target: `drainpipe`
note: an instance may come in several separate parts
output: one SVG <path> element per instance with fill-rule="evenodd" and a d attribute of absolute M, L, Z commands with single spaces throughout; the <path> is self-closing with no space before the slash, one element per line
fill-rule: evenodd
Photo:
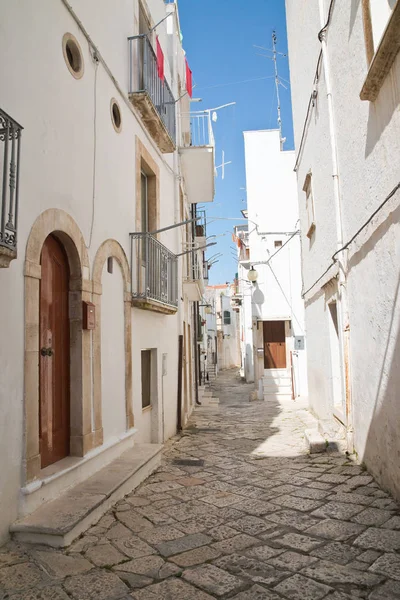
<path fill-rule="evenodd" d="M 345 402 L 347 437 L 347 447 L 349 452 L 353 452 L 353 434 L 351 400 L 350 357 L 350 329 L 347 287 L 347 250 L 338 253 L 339 276 L 339 307 L 341 327 L 342 383 L 342 393 L 344 393 Z M 338 155 L 334 114 L 329 58 L 327 44 L 327 30 L 325 12 L 324 8 L 325 0 L 319 0 L 319 7 L 321 26 L 321 31 L 319 37 L 322 48 L 322 54 L 326 88 L 332 161 L 332 171 L 336 225 L 337 249 L 343 248 L 343 229 L 341 197 L 338 168 Z M 333 9 L 334 0 L 331 0 L 330 10 Z"/>

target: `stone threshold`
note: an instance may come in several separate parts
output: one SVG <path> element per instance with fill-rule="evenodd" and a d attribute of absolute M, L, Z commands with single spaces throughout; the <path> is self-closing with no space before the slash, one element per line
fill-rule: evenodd
<path fill-rule="evenodd" d="M 34 512 L 13 524 L 10 529 L 13 538 L 19 541 L 29 543 L 37 543 L 57 548 L 68 546 L 80 535 L 101 518 L 112 506 L 116 502 L 132 491 L 141 483 L 160 465 L 162 445 L 156 444 L 137 444 L 131 449 L 125 452 L 85 481 L 69 489 L 57 499 L 43 505 Z"/>

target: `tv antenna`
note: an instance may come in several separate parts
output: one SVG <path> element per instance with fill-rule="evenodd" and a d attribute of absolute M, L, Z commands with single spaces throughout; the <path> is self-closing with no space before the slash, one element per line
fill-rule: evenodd
<path fill-rule="evenodd" d="M 222 153 L 222 164 L 215 167 L 215 171 L 216 177 L 218 174 L 218 169 L 221 168 L 222 178 L 222 180 L 224 180 L 225 174 L 225 166 L 231 164 L 232 162 L 233 161 L 229 161 L 225 162 L 225 154 L 223 150 Z"/>
<path fill-rule="evenodd" d="M 287 55 L 276 50 L 277 38 L 275 30 L 273 30 L 272 35 L 272 50 L 259 46 L 253 46 L 259 49 L 272 53 L 272 56 L 262 54 L 258 54 L 273 61 L 274 65 L 274 75 L 277 98 L 277 110 L 278 116 L 277 120 L 278 124 L 280 140 L 280 149 L 283 150 L 283 145 L 286 140 L 287 139 L 282 137 L 282 128 L 281 111 L 279 89 L 279 85 L 287 89 L 285 85 L 281 81 L 278 74 L 277 55 L 284 57 L 288 56 Z"/>

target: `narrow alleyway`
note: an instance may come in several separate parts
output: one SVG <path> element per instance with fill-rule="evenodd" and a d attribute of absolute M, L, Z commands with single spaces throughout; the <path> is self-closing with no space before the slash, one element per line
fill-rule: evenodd
<path fill-rule="evenodd" d="M 304 405 L 293 401 L 281 403 L 248 402 L 252 386 L 241 383 L 233 370 L 221 374 L 214 386 L 214 393 L 220 400 L 219 406 L 198 407 L 187 431 L 167 444 L 161 468 L 136 490 L 118 503 L 93 527 L 64 551 L 12 543 L 0 550 L 0 599 L 9 598 L 24 600 L 104 600 L 133 598 L 137 600 L 198 600 L 234 598 L 238 600 L 344 600 L 349 599 L 392 600 L 400 597 L 400 514 L 397 506 L 366 472 L 343 455 L 306 455 L 302 433 L 311 419 Z"/>

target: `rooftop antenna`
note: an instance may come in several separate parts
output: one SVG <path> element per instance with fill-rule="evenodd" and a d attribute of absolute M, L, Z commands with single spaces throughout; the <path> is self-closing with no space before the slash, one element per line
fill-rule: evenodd
<path fill-rule="evenodd" d="M 277 119 L 279 131 L 280 143 L 280 149 L 283 150 L 283 145 L 286 140 L 287 139 L 282 137 L 282 130 L 281 109 L 280 104 L 279 85 L 282 85 L 284 87 L 279 78 L 278 72 L 277 61 L 277 56 L 278 54 L 284 57 L 288 56 L 287 55 L 276 50 L 277 38 L 275 29 L 272 32 L 272 50 L 267 49 L 259 46 L 254 46 L 256 47 L 269 52 L 272 52 L 272 56 L 260 55 L 272 60 L 274 64 L 275 82 L 276 91 L 277 97 L 277 107 L 278 119 Z"/>

